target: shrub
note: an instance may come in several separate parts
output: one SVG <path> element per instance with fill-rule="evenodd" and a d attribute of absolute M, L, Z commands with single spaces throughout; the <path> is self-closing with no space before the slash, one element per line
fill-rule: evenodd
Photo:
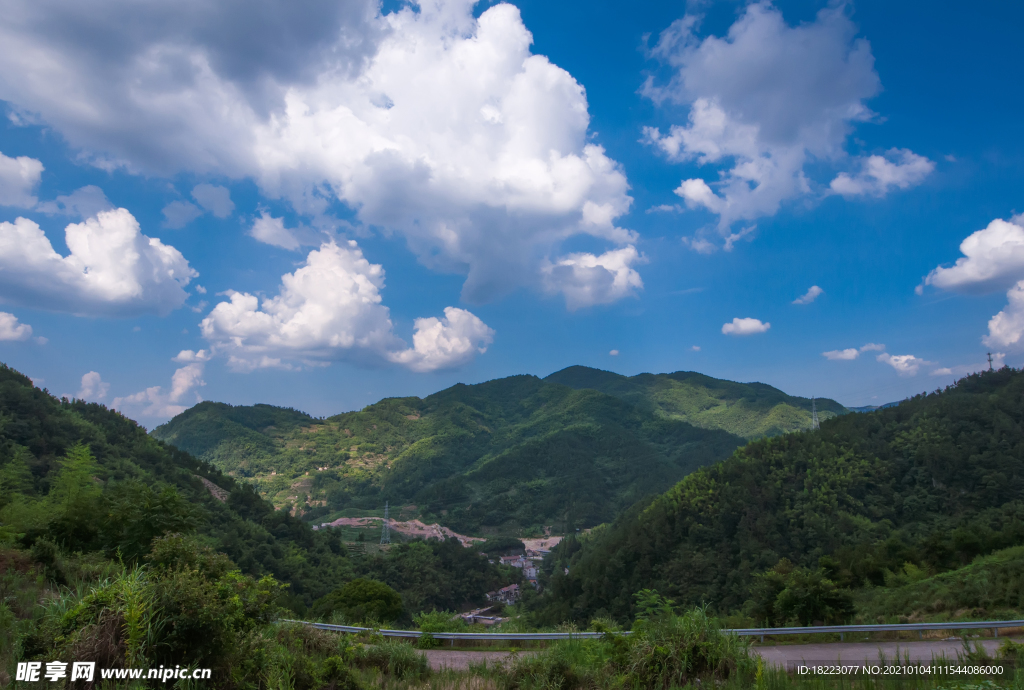
<path fill-rule="evenodd" d="M 402 615 L 403 607 L 400 595 L 386 584 L 365 578 L 360 578 L 349 582 L 314 603 L 312 608 L 315 616 L 325 618 L 339 610 L 347 620 L 366 623 L 373 625 L 392 622 Z"/>
<path fill-rule="evenodd" d="M 375 668 L 384 674 L 401 680 L 426 678 L 430 672 L 428 663 L 425 657 L 421 655 L 411 646 L 403 642 L 392 640 L 383 640 L 377 643 L 369 645 L 360 645 L 352 649 L 351 655 L 353 665 L 360 668 Z"/>

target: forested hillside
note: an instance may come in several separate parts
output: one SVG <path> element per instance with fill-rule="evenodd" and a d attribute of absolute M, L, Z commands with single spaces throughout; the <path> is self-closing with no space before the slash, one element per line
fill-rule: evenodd
<path fill-rule="evenodd" d="M 38 563 L 58 585 L 86 576 L 82 573 L 103 571 L 113 561 L 132 565 L 145 561 L 154 542 L 169 534 L 193 535 L 200 543 L 226 555 L 242 574 L 255 577 L 270 575 L 287 586 L 274 601 L 299 612 L 343 583 L 361 575 L 373 575 L 399 590 L 409 614 L 425 608 L 453 608 L 482 601 L 485 592 L 513 581 L 514 575 L 488 564 L 486 559 L 454 542 L 401 545 L 386 553 L 368 556 L 347 553 L 336 530 L 314 531 L 308 524 L 265 502 L 248 483 L 236 481 L 208 464 L 151 437 L 135 422 L 98 404 L 57 399 L 32 385 L 28 377 L 0 364 L 0 564 L 11 559 Z M 407 576 L 412 553 L 421 576 L 418 582 Z M 444 589 L 435 586 L 440 580 L 449 583 Z"/>
<path fill-rule="evenodd" d="M 389 398 L 362 410 L 321 419 L 269 406 L 239 407 L 203 402 L 153 431 L 155 437 L 189 451 L 232 475 L 252 481 L 262 494 L 284 508 L 294 506 L 307 518 L 322 520 L 352 509 L 368 510 L 391 505 L 411 505 L 427 521 L 439 521 L 457 531 L 538 534 L 547 525 L 558 531 L 590 527 L 614 518 L 618 511 L 647 495 L 662 492 L 692 470 L 728 456 L 744 439 L 720 430 L 704 429 L 639 408 L 621 399 L 593 390 L 578 390 L 530 376 L 517 376 L 472 386 L 458 385 L 425 398 Z"/>
<path fill-rule="evenodd" d="M 890 408 L 823 421 L 820 431 L 791 434 L 750 443 L 727 460 L 695 472 L 649 504 L 635 506 L 613 523 L 580 540 L 563 541 L 549 565 L 549 584 L 538 613 L 543 620 L 586 619 L 603 614 L 626 620 L 634 615 L 634 592 L 652 587 L 682 605 L 706 603 L 720 613 L 739 612 L 771 625 L 791 620 L 844 619 L 854 616 L 853 599 L 859 597 L 862 612 L 919 615 L 987 605 L 993 610 L 1024 606 L 1016 577 L 1002 564 L 1019 562 L 1019 551 L 1011 551 L 971 568 L 973 559 L 1024 543 L 1024 373 L 1006 368 L 967 377 L 944 391 L 916 397 Z M 961 583 L 985 577 L 986 587 Z M 894 610 L 894 602 L 903 602 L 914 610 Z M 819 603 L 802 611 L 800 603 L 814 599 Z M 967 566 L 955 576 L 940 575 Z M 956 581 L 958 594 L 948 594 Z"/>
<path fill-rule="evenodd" d="M 670 419 L 681 420 L 702 428 L 725 430 L 749 440 L 812 428 L 812 403 L 810 399 L 791 396 L 771 386 L 761 383 L 740 383 L 713 378 L 696 372 L 678 372 L 667 374 L 641 374 L 631 377 L 581 366 L 573 366 L 551 374 L 544 380 L 580 389 L 593 389 L 619 398 L 642 410 Z M 820 420 L 847 413 L 846 408 L 831 399 L 818 398 L 816 404 Z"/>

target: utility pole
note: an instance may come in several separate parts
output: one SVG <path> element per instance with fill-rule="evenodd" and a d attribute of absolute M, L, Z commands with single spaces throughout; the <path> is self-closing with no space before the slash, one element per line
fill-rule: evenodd
<path fill-rule="evenodd" d="M 993 360 L 991 352 L 987 353 L 989 367 L 989 371 L 993 371 Z"/>
<path fill-rule="evenodd" d="M 388 520 L 389 520 L 389 504 L 386 502 L 381 535 L 380 544 L 390 544 L 390 532 Z"/>
<path fill-rule="evenodd" d="M 816 403 L 815 398 L 812 397 L 812 430 L 819 430 L 819 420 L 818 415 L 816 409 Z"/>

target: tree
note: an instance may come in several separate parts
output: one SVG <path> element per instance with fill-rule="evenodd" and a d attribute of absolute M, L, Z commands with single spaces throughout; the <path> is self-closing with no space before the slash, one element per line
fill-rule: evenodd
<path fill-rule="evenodd" d="M 795 568 L 785 578 L 786 588 L 777 595 L 776 607 L 782 620 L 785 621 L 795 617 L 804 627 L 819 621 L 830 624 L 840 624 L 854 613 L 852 598 L 848 592 L 841 590 L 829 579 L 821 569 L 811 570 L 804 568 Z"/>
<path fill-rule="evenodd" d="M 313 606 L 314 615 L 325 618 L 338 611 L 349 621 L 357 623 L 380 624 L 392 622 L 398 619 L 403 613 L 403 605 L 400 595 L 393 589 L 384 583 L 364 578 L 358 578 L 347 583 L 316 602 Z"/>

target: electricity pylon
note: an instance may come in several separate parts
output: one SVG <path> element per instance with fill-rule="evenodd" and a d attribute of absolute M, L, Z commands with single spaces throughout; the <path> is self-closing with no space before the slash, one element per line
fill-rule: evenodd
<path fill-rule="evenodd" d="M 382 530 L 380 544 L 390 544 L 390 532 L 388 520 L 389 520 L 389 506 L 386 501 L 384 517 L 382 525 Z"/>
<path fill-rule="evenodd" d="M 816 409 L 816 402 L 814 398 L 812 398 L 812 430 L 819 430 L 819 420 L 818 415 Z"/>

